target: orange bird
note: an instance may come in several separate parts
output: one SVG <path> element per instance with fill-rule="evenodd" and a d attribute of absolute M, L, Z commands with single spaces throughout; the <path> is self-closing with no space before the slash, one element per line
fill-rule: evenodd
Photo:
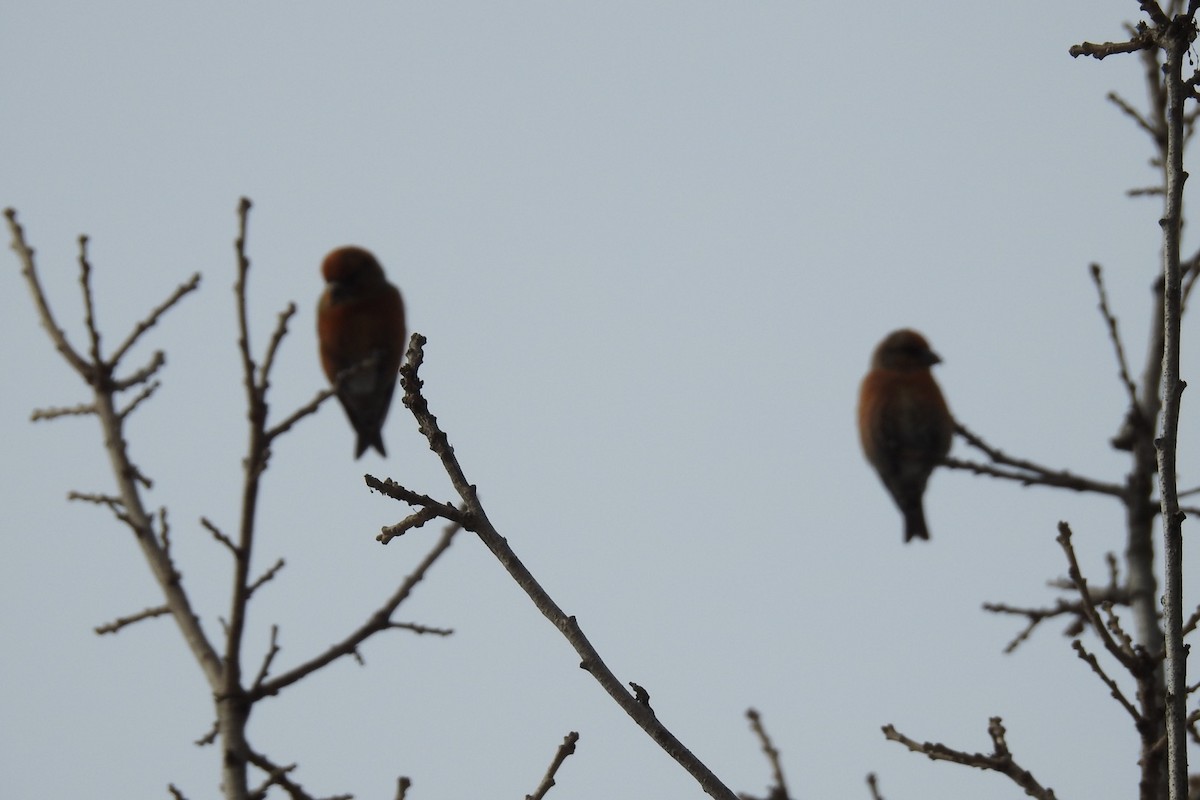
<path fill-rule="evenodd" d="M 348 245 L 334 250 L 324 258 L 321 271 L 327 284 L 318 304 L 317 327 L 321 363 L 326 376 L 337 387 L 337 394 L 357 435 L 355 458 L 359 458 L 370 446 L 386 457 L 381 430 L 389 409 L 405 345 L 406 333 L 404 308 L 400 293 L 386 278 L 380 264 L 369 251 Z M 366 365 L 350 374 L 338 385 L 339 374 L 370 361 Z"/>
<path fill-rule="evenodd" d="M 954 423 L 943 396 L 929 369 L 942 360 L 930 348 L 925 338 L 913 330 L 901 329 L 891 333 L 875 348 L 870 370 L 862 382 L 858 410 L 858 427 L 864 453 L 904 516 L 905 543 L 915 538 L 929 539 L 922 501 L 927 482 L 933 470 L 950 450 Z"/>

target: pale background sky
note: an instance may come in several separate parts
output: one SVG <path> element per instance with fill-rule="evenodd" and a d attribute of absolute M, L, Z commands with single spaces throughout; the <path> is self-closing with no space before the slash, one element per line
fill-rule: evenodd
<path fill-rule="evenodd" d="M 89 234 L 99 315 L 109 346 L 192 272 L 203 272 L 203 288 L 144 339 L 129 366 L 167 349 L 163 388 L 128 426 L 133 455 L 156 483 L 149 502 L 170 507 L 178 566 L 212 636 L 227 608 L 226 555 L 196 523 L 201 514 L 233 531 L 246 433 L 233 319 L 235 207 L 242 194 L 254 200 L 249 239 L 256 352 L 289 300 L 301 307 L 275 373 L 271 410 L 278 420 L 322 387 L 312 330 L 321 256 L 345 242 L 372 248 L 407 298 L 411 327 L 427 335 L 426 393 L 499 529 L 622 677 L 647 687 L 660 718 L 735 790 L 764 795 L 771 774 L 742 713 L 761 710 L 796 798 L 866 798 L 865 773 L 878 772 L 886 798 L 1020 796 L 1007 779 L 914 756 L 881 736 L 881 724 L 967 750 L 988 750 L 987 717 L 1003 715 L 1015 756 L 1063 798 L 1133 794 L 1138 742 L 1125 715 L 1051 624 L 1012 657 L 1000 652 L 1020 623 L 983 614 L 981 602 L 1051 603 L 1044 581 L 1065 572 L 1054 524 L 1072 522 L 1085 569 L 1101 580 L 1104 551 L 1123 547 L 1123 516 L 1116 502 L 939 472 L 926 498 L 933 543 L 902 545 L 900 516 L 859 453 L 852 411 L 871 348 L 893 327 L 917 326 L 946 360 L 936 373 L 957 417 L 1007 451 L 1118 482 L 1128 467 L 1108 446 L 1125 406 L 1086 265 L 1103 262 L 1134 366 L 1140 370 L 1158 254 L 1159 201 L 1125 199 L 1124 189 L 1154 182 L 1149 143 L 1103 96 L 1113 88 L 1142 105 L 1142 65 L 1135 57 L 1072 61 L 1070 44 L 1121 38 L 1137 1 L 909 3 L 688 2 L 205 3 L 202 8 L 147 2 L 6 4 L 0 29 L 0 204 L 18 208 L 60 320 L 82 346 L 75 237 Z M 217 796 L 217 749 L 192 746 L 213 721 L 208 690 L 171 621 L 157 619 L 101 639 L 90 628 L 161 601 L 129 533 L 101 509 L 65 503 L 66 492 L 112 489 L 94 418 L 30 425 L 30 410 L 88 398 L 40 330 L 11 252 L 0 258 L 3 474 L 7 529 L 0 567 L 0 770 L 7 797 L 164 797 L 171 781 L 194 799 Z M 580 731 L 579 751 L 560 770 L 551 798 L 701 797 L 697 785 L 621 713 L 478 541 L 463 535 L 398 616 L 457 631 L 446 640 L 395 632 L 367 642 L 365 669 L 347 659 L 255 709 L 250 739 L 313 794 L 391 798 L 397 774 L 413 778 L 410 798 L 521 797 L 535 788 L 564 734 Z M 364 489 L 364 471 L 446 499 L 451 487 L 398 401 L 384 431 L 392 458 L 352 461 L 352 432 L 333 403 L 278 443 L 263 492 L 256 564 L 289 563 L 251 608 L 247 668 L 254 673 L 272 622 L 282 625 L 277 672 L 306 659 L 364 620 L 429 548 L 432 528 L 381 548 L 373 536 L 409 510 Z M 1186 485 L 1198 480 L 1192 392 L 1186 396 L 1181 469 Z M 1185 341 L 1185 379 L 1198 363 Z"/>

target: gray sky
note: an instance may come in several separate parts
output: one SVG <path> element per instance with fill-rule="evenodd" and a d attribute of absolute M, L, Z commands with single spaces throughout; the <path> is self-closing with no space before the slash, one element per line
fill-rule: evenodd
<path fill-rule="evenodd" d="M 922 329 L 946 361 L 936 372 L 956 416 L 1006 451 L 1118 482 L 1128 467 L 1107 445 L 1125 407 L 1086 264 L 1101 261 L 1135 367 L 1143 358 L 1158 245 L 1159 201 L 1125 199 L 1124 189 L 1154 182 L 1149 143 L 1103 96 L 1111 89 L 1142 105 L 1142 64 L 1134 57 L 1072 61 L 1071 43 L 1120 39 L 1136 0 L 980 3 L 690 2 L 207 4 L 201 9 L 146 2 L 9 4 L 0 31 L 0 204 L 18 208 L 61 323 L 82 345 L 75 237 L 89 234 L 100 320 L 109 346 L 192 272 L 204 273 L 202 288 L 142 342 L 133 365 L 165 348 L 164 388 L 130 423 L 132 453 L 156 483 L 149 502 L 170 507 L 178 565 L 212 635 L 225 612 L 227 559 L 196 520 L 234 529 L 246 432 L 233 320 L 235 204 L 251 197 L 252 299 L 257 352 L 289 300 L 301 307 L 275 373 L 271 410 L 278 420 L 322 387 L 312 330 L 321 256 L 346 242 L 371 248 L 407 297 L 411 327 L 427 335 L 426 394 L 502 533 L 623 678 L 647 687 L 660 718 L 735 790 L 764 794 L 771 774 L 742 714 L 751 705 L 762 711 L 797 798 L 867 798 L 864 775 L 876 771 L 888 800 L 924 797 L 1012 798 L 1019 791 L 1000 776 L 930 762 L 882 739 L 881 724 L 967 750 L 988 750 L 987 717 L 1003 715 L 1016 758 L 1065 798 L 1132 792 L 1138 745 L 1129 721 L 1051 623 L 1012 657 L 1000 653 L 1020 624 L 981 613 L 981 602 L 1050 603 L 1044 580 L 1065 573 L 1054 524 L 1071 521 L 1085 569 L 1100 580 L 1105 550 L 1122 548 L 1123 515 L 1115 502 L 939 472 L 926 498 L 933 543 L 902 546 L 900 517 L 860 454 L 852 420 L 857 387 L 876 341 L 899 325 Z M 213 721 L 207 688 L 169 621 L 150 621 L 101 640 L 90 627 L 161 602 L 128 532 L 98 509 L 65 503 L 66 492 L 111 489 L 95 419 L 29 424 L 32 408 L 81 402 L 86 392 L 46 342 L 10 253 L 0 274 L 6 388 L 0 399 L 8 546 L 1 562 L 0 771 L 11 797 L 164 797 L 170 781 L 195 798 L 217 796 L 217 750 L 192 746 Z M 390 798 L 397 774 L 413 778 L 412 798 L 519 797 L 533 790 L 565 733 L 582 733 L 551 798 L 699 797 L 697 786 L 618 710 L 478 541 L 463 535 L 399 616 L 457 631 L 449 640 L 393 633 L 365 645 L 366 668 L 345 660 L 254 711 L 251 740 L 313 793 Z M 252 607 L 248 643 L 252 671 L 273 622 L 281 625 L 280 671 L 319 651 L 365 618 L 421 558 L 436 534 L 427 529 L 381 548 L 374 534 L 409 510 L 364 489 L 364 471 L 446 499 L 451 487 L 399 402 L 384 429 L 391 459 L 351 460 L 353 434 L 333 403 L 277 444 L 262 496 L 257 565 L 289 564 Z M 1187 486 L 1199 482 L 1195 454 L 1184 448 L 1180 467 Z M 1195 439 L 1186 397 L 1183 441 Z"/>

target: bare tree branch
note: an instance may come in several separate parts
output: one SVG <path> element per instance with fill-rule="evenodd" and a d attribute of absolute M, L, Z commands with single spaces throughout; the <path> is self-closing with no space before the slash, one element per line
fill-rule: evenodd
<path fill-rule="evenodd" d="M 746 713 L 752 729 L 759 741 L 771 767 L 774 782 L 767 792 L 766 800 L 789 800 L 789 794 L 783 774 L 780 753 L 774 746 L 762 723 L 761 718 L 757 710 L 750 708 Z M 740 800 L 756 800 L 752 796 L 743 793 L 739 795 Z"/>
<path fill-rule="evenodd" d="M 101 353 L 100 336 L 95 320 L 93 293 L 90 281 L 91 267 L 87 257 L 87 249 L 88 237 L 81 234 L 78 238 L 79 250 L 80 282 L 85 312 L 84 317 L 85 329 L 89 336 L 90 345 L 89 354 L 91 361 L 94 365 L 100 365 L 104 363 Z"/>
<path fill-rule="evenodd" d="M 169 614 L 170 610 L 167 606 L 163 605 L 145 609 L 135 614 L 119 618 L 109 623 L 94 628 L 94 632 L 99 635 L 114 634 L 123 628 L 139 621 Z"/>
<path fill-rule="evenodd" d="M 1130 375 L 1128 364 L 1118 327 L 1118 322 L 1109 305 L 1101 268 L 1099 264 L 1093 263 L 1090 267 L 1090 271 L 1098 296 L 1099 308 L 1106 325 L 1118 364 L 1120 378 L 1129 399 L 1131 408 L 1135 414 L 1139 412 L 1137 393 L 1137 388 Z"/>
<path fill-rule="evenodd" d="M 1135 653 L 1129 648 L 1113 639 L 1107 627 L 1100 618 L 1086 581 L 1082 575 L 1071 541 L 1071 531 L 1067 522 L 1060 522 L 1058 526 L 1059 534 L 1056 539 L 1066 554 L 1069 566 L 1069 576 L 1075 584 L 1081 599 L 1081 611 L 1101 640 L 1106 650 L 1131 672 L 1135 672 L 1137 668 Z"/>
<path fill-rule="evenodd" d="M 97 413 L 97 406 L 93 403 L 87 403 L 69 407 L 64 407 L 41 409 L 33 411 L 30 418 L 32 422 L 45 421 L 51 420 L 65 416 L 77 416 L 92 415 Z"/>
<path fill-rule="evenodd" d="M 237 558 L 238 553 L 238 546 L 224 533 L 213 523 L 205 517 L 200 517 L 200 523 L 213 537 L 218 542 L 223 545 Z"/>
<path fill-rule="evenodd" d="M 1027 795 L 1038 800 L 1056 800 L 1052 789 L 1042 786 L 1030 772 L 1017 764 L 1007 746 L 1006 733 L 1000 717 L 991 717 L 987 730 L 993 742 L 993 754 L 971 753 L 952 749 L 943 744 L 927 742 L 920 743 L 899 732 L 891 723 L 882 727 L 886 739 L 900 743 L 912 751 L 923 754 L 933 760 L 940 760 L 997 772 L 1006 776 L 1023 789 Z"/>
<path fill-rule="evenodd" d="M 1121 498 L 1125 495 L 1126 487 L 1116 484 L 1103 482 L 1076 475 L 1068 471 L 1051 469 L 1028 460 L 1011 457 L 987 443 L 956 420 L 955 430 L 967 443 L 983 452 L 994 463 L 1014 469 L 1006 470 L 974 462 L 945 458 L 943 465 L 953 469 L 963 469 L 978 474 L 1016 481 L 1026 486 L 1041 485 L 1071 489 L 1077 491 L 1100 493 Z"/>
<path fill-rule="evenodd" d="M 1139 712 L 1125 696 L 1116 683 L 1102 669 L 1094 655 L 1087 651 L 1077 638 L 1072 643 L 1073 648 L 1081 659 L 1086 662 L 1105 684 L 1109 688 L 1111 696 L 1128 712 L 1136 725 L 1142 725 L 1145 721 Z"/>
<path fill-rule="evenodd" d="M 389 618 L 423 578 L 428 570 L 449 547 L 460 526 L 452 523 L 444 529 L 440 539 L 385 603 L 371 615 L 367 621 L 344 639 L 317 656 L 270 680 L 255 686 L 247 694 L 247 700 L 252 703 L 263 697 L 276 695 L 283 689 L 338 658 L 355 655 L 357 647 L 368 638 L 376 633 L 394 627 Z"/>
<path fill-rule="evenodd" d="M 382 527 L 380 534 L 376 538 L 381 544 L 387 544 L 394 538 L 403 534 L 409 530 L 419 528 L 428 522 L 439 518 L 441 510 L 440 503 L 438 507 L 427 507 L 410 515 L 395 525 Z"/>
<path fill-rule="evenodd" d="M 1156 23 L 1165 58 L 1163 72 L 1166 94 L 1166 115 L 1165 194 L 1162 220 L 1164 303 L 1163 407 L 1156 444 L 1162 522 L 1164 573 L 1163 623 L 1165 647 L 1165 716 L 1169 797 L 1179 800 L 1187 797 L 1186 708 L 1186 652 L 1183 640 L 1183 543 L 1181 527 L 1183 518 L 1176 493 L 1178 484 L 1176 457 L 1182 393 L 1186 385 L 1180 375 L 1182 280 L 1180 248 L 1184 183 L 1187 177 L 1183 165 L 1184 139 L 1183 121 L 1186 96 L 1182 81 L 1183 62 L 1196 35 L 1195 0 L 1189 4 L 1189 12 L 1169 21 L 1152 0 L 1142 0 L 1142 7 Z"/>
<path fill-rule="evenodd" d="M 1126 101 L 1116 92 L 1110 91 L 1105 98 L 1114 104 L 1124 113 L 1128 116 L 1145 132 L 1155 138 L 1158 134 L 1156 128 L 1138 111 L 1130 104 Z M 1146 190 L 1146 192 L 1162 193 L 1162 186 L 1156 186 Z M 1096 269 L 1095 264 L 1092 269 Z"/>
<path fill-rule="evenodd" d="M 126 407 L 118 411 L 119 416 L 123 419 L 128 417 L 142 402 L 150 398 L 161 385 L 157 380 L 149 384 L 130 401 Z"/>
<path fill-rule="evenodd" d="M 268 649 L 264 656 L 262 664 L 252 686 L 256 688 L 262 685 L 269 673 L 270 667 L 275 657 L 280 651 L 278 644 L 278 625 L 272 625 Z"/>
<path fill-rule="evenodd" d="M 113 380 L 113 386 L 115 390 L 122 391 L 147 381 L 157 373 L 166 363 L 164 351 L 155 351 L 149 362 L 144 366 L 125 378 Z"/>
<path fill-rule="evenodd" d="M 263 585 L 274 578 L 279 571 L 285 566 L 285 559 L 279 558 L 269 569 L 247 587 L 247 600 Z"/>
<path fill-rule="evenodd" d="M 710 796 L 724 800 L 736 800 L 736 795 L 662 724 L 648 705 L 629 692 L 607 666 L 581 629 L 574 617 L 566 615 L 544 590 L 493 526 L 479 500 L 475 487 L 467 479 L 455 456 L 446 434 L 441 430 L 422 393 L 419 372 L 423 359 L 424 336 L 413 333 L 405 362 L 401 367 L 400 378 L 405 391 L 403 402 L 413 414 L 421 431 L 440 460 L 465 506 L 464 528 L 476 533 L 542 613 L 565 637 L 582 659 L 580 666 L 589 672 L 638 725 L 691 775 Z"/>
<path fill-rule="evenodd" d="M 1106 42 L 1102 44 L 1087 42 L 1072 46 L 1068 52 L 1074 58 L 1081 56 L 1089 56 L 1101 60 L 1111 55 L 1134 52 L 1147 49 L 1153 47 L 1153 43 L 1146 37 L 1137 37 L 1125 42 Z"/>
<path fill-rule="evenodd" d="M 185 296 L 199 288 L 201 277 L 200 273 L 194 273 L 189 280 L 179 285 L 166 300 L 152 310 L 148 316 L 138 323 L 109 359 L 109 363 L 115 367 L 141 336 L 154 327 L 164 314 L 181 301 Z"/>
<path fill-rule="evenodd" d="M 575 752 L 576 744 L 580 735 L 576 732 L 572 731 L 565 737 L 563 742 L 559 747 L 545 775 L 534 793 L 526 796 L 524 800 L 543 800 L 546 794 L 555 784 L 555 776 L 559 768 L 568 757 Z"/>
<path fill-rule="evenodd" d="M 85 381 L 90 380 L 91 369 L 88 363 L 70 344 L 64 332 L 55 320 L 37 274 L 34 260 L 35 250 L 26 243 L 23 227 L 18 223 L 15 209 L 7 208 L 4 213 L 9 224 L 12 246 L 22 264 L 22 274 L 28 285 L 42 324 L 55 347 L 67 362 Z"/>
<path fill-rule="evenodd" d="M 266 435 L 268 440 L 272 440 L 285 433 L 302 419 L 315 413 L 323 403 L 336 394 L 336 389 L 331 388 L 318 391 L 313 400 L 298 409 L 279 423 L 267 430 Z"/>

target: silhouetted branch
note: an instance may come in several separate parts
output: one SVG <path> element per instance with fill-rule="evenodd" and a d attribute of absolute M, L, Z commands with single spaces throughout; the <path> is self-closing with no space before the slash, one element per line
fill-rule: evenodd
<path fill-rule="evenodd" d="M 201 281 L 201 273 L 194 273 L 189 280 L 179 285 L 170 296 L 159 305 L 153 309 L 147 317 L 138 323 L 109 359 L 110 363 L 115 366 L 144 333 L 151 329 L 163 315 L 177 304 L 188 294 L 198 289 Z M 161 351 L 156 354 L 156 361 L 160 362 Z"/>
<path fill-rule="evenodd" d="M 1085 661 L 1100 678 L 1109 689 L 1110 693 L 1131 716 L 1136 725 L 1144 724 L 1144 719 L 1138 711 L 1128 700 L 1118 686 L 1104 671 L 1093 654 L 1087 651 L 1081 642 L 1077 639 L 1072 642 L 1072 646 L 1081 660 Z"/>
<path fill-rule="evenodd" d="M 1138 409 L 1137 388 L 1130 375 L 1127 358 L 1119 333 L 1118 322 L 1109 305 L 1101 268 L 1099 264 L 1093 263 L 1090 267 L 1090 273 L 1097 291 L 1100 311 L 1105 322 L 1118 364 L 1120 379 L 1126 391 L 1131 407 L 1136 413 Z"/>
<path fill-rule="evenodd" d="M 252 685 L 253 689 L 261 686 L 269 673 L 270 667 L 274 659 L 280 651 L 278 644 L 278 625 L 272 625 L 268 649 L 264 656 L 263 660 L 258 673 Z"/>
<path fill-rule="evenodd" d="M 213 537 L 217 541 L 223 545 L 236 557 L 238 554 L 238 546 L 224 533 L 213 523 L 205 517 L 200 517 L 200 523 Z"/>
<path fill-rule="evenodd" d="M 1061 616 L 1068 616 L 1072 619 L 1063 632 L 1064 636 L 1073 637 L 1080 635 L 1088 621 L 1074 582 L 1068 579 L 1056 579 L 1048 582 L 1049 586 L 1076 594 L 1075 599 L 1058 598 L 1053 606 L 1043 607 L 1030 607 L 1016 606 L 1004 603 L 983 603 L 983 609 L 992 613 L 1026 617 L 1027 625 L 1004 648 L 1005 653 L 1014 652 L 1017 647 L 1028 639 L 1037 627 L 1046 620 Z M 1130 597 L 1128 590 L 1120 584 L 1115 557 L 1110 552 L 1105 556 L 1109 566 L 1109 584 L 1099 589 L 1090 589 L 1093 602 L 1104 608 L 1109 608 L 1113 605 L 1129 605 Z"/>
<path fill-rule="evenodd" d="M 88 403 L 86 404 L 79 404 L 74 406 L 42 409 L 38 409 L 32 412 L 30 418 L 32 422 L 45 421 L 55 419 L 64 416 L 80 416 L 96 414 L 98 409 L 94 403 Z"/>
<path fill-rule="evenodd" d="M 1056 800 L 1052 789 L 1042 786 L 1030 772 L 1016 763 L 1006 743 L 1006 733 L 1000 717 L 992 717 L 987 728 L 994 747 L 992 754 L 970 753 L 952 749 L 943 744 L 927 742 L 919 743 L 899 732 L 890 724 L 882 727 L 886 739 L 903 744 L 910 750 L 927 756 L 932 760 L 941 760 L 1004 774 L 1024 790 L 1026 794 L 1039 800 Z"/>
<path fill-rule="evenodd" d="M 259 374 L 258 382 L 259 386 L 267 386 L 268 378 L 281 343 L 288 332 L 288 322 L 297 310 L 295 303 L 289 303 L 287 307 L 279 314 L 276 327 L 272 334 Z"/>
<path fill-rule="evenodd" d="M 261 785 L 248 796 L 253 800 L 261 800 L 266 797 L 269 789 L 273 786 L 277 786 L 283 790 L 291 800 L 318 800 L 309 794 L 298 784 L 289 778 L 289 774 L 296 769 L 296 763 L 284 766 L 276 765 L 263 755 L 250 749 L 247 755 L 248 761 L 266 773 L 266 777 Z M 353 800 L 353 795 L 347 794 L 342 794 L 321 799 L 325 800 Z"/>
<path fill-rule="evenodd" d="M 746 713 L 752 729 L 759 741 L 771 767 L 773 778 L 773 784 L 769 789 L 766 800 L 789 800 L 789 794 L 783 774 L 779 752 L 774 746 L 762 723 L 759 713 L 751 707 Z M 750 795 L 743 793 L 739 795 L 740 800 L 756 800 Z"/>
<path fill-rule="evenodd" d="M 1125 494 L 1125 487 L 1119 484 L 1107 483 L 1079 476 L 1064 470 L 1055 470 L 1024 459 L 1012 457 L 987 443 L 956 420 L 955 430 L 968 444 L 983 452 L 993 463 L 1013 469 L 1003 469 L 984 464 L 947 458 L 942 464 L 953 469 L 963 469 L 975 473 L 1018 482 L 1025 486 L 1042 485 L 1103 494 L 1122 498 Z"/>
<path fill-rule="evenodd" d="M 736 795 L 727 787 L 659 721 L 647 703 L 640 702 L 636 694 L 631 694 L 610 670 L 582 631 L 574 617 L 566 615 L 544 590 L 492 525 L 479 499 L 474 485 L 469 482 L 455 456 L 446 434 L 441 430 L 422 393 L 419 372 L 423 359 L 424 336 L 413 333 L 405 361 L 400 370 L 400 379 L 405 392 L 403 402 L 414 416 L 432 451 L 437 455 L 465 506 L 465 512 L 455 511 L 455 518 L 462 518 L 464 528 L 476 533 L 542 613 L 564 636 L 581 657 L 581 667 L 589 672 L 609 694 L 644 731 L 695 778 L 706 793 L 722 800 L 736 800 Z"/>
<path fill-rule="evenodd" d="M 1068 52 L 1074 58 L 1081 56 L 1088 56 L 1101 60 L 1111 55 L 1134 52 L 1147 49 L 1154 46 L 1151 40 L 1146 36 L 1138 36 L 1126 42 L 1107 42 L 1100 44 L 1086 42 L 1070 47 Z"/>
<path fill-rule="evenodd" d="M 1136 668 L 1135 662 L 1136 656 L 1132 649 L 1123 642 L 1119 643 L 1113 639 L 1107 627 L 1101 620 L 1086 581 L 1082 575 L 1071 541 L 1071 531 L 1067 522 L 1060 522 L 1058 526 L 1059 533 L 1056 539 L 1064 551 L 1068 560 L 1070 578 L 1075 584 L 1081 599 L 1081 611 L 1101 640 L 1108 652 L 1133 673 Z"/>
<path fill-rule="evenodd" d="M 1135 124 L 1152 137 L 1158 137 L 1158 132 L 1154 126 L 1138 111 L 1118 94 L 1114 91 L 1110 91 L 1106 96 L 1107 99 L 1118 107 L 1121 111 L 1134 120 Z M 1157 193 L 1161 193 L 1162 189 L 1160 185 L 1152 189 Z M 1093 269 L 1096 269 L 1096 265 L 1093 265 Z"/>
<path fill-rule="evenodd" d="M 203 736 L 193 742 L 196 746 L 200 747 L 212 745 L 216 740 L 219 733 L 219 725 L 217 721 L 214 721 L 209 731 Z"/>
<path fill-rule="evenodd" d="M 567 757 L 574 753 L 579 736 L 577 732 L 572 731 L 565 737 L 563 742 L 559 747 L 545 775 L 534 793 L 526 796 L 524 800 L 543 800 L 546 794 L 555 784 L 555 775 Z"/>
<path fill-rule="evenodd" d="M 150 398 L 161 385 L 157 380 L 149 384 L 128 403 L 125 408 L 118 410 L 118 415 L 123 419 L 127 417 L 144 401 Z"/>
<path fill-rule="evenodd" d="M 22 274 L 28 285 L 41 322 L 59 353 L 80 376 L 88 381 L 91 371 L 88 362 L 72 347 L 61 327 L 57 324 L 50 308 L 36 271 L 33 248 L 26 243 L 22 226 L 18 223 L 15 209 L 7 208 L 4 213 L 8 221 L 13 248 L 22 264 Z"/>
<path fill-rule="evenodd" d="M 376 537 L 380 543 L 387 544 L 394 538 L 403 534 L 409 530 L 419 528 L 428 522 L 440 517 L 442 508 L 440 503 L 436 506 L 424 508 L 410 515 L 400 522 L 391 526 L 385 526 L 381 529 L 381 533 Z"/>
<path fill-rule="evenodd" d="M 145 609 L 135 614 L 119 618 L 109 623 L 94 628 L 94 632 L 99 635 L 114 634 L 123 628 L 139 621 L 169 614 L 171 609 L 164 605 Z"/>
<path fill-rule="evenodd" d="M 151 359 L 145 366 L 131 374 L 127 378 L 113 380 L 113 388 L 118 391 L 123 391 L 134 386 L 147 381 L 161 369 L 166 364 L 164 351 L 155 351 Z"/>
<path fill-rule="evenodd" d="M 247 599 L 253 596 L 254 592 L 274 577 L 285 565 L 285 559 L 279 558 L 274 565 L 248 586 L 247 591 Z"/>
<path fill-rule="evenodd" d="M 390 617 L 423 578 L 428 570 L 449 547 L 460 526 L 451 524 L 446 526 L 440 539 L 385 603 L 370 616 L 366 622 L 344 639 L 317 656 L 270 680 L 254 686 L 247 694 L 247 698 L 251 703 L 263 697 L 274 695 L 307 675 L 344 656 L 356 656 L 357 647 L 369 637 L 381 631 L 400 626 L 390 621 Z"/>

